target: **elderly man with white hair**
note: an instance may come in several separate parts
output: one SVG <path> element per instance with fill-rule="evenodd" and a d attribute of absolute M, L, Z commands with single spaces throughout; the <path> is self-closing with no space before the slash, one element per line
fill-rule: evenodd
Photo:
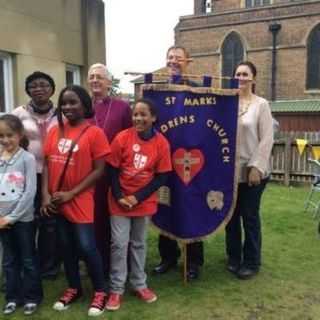
<path fill-rule="evenodd" d="M 131 127 L 131 110 L 128 103 L 118 98 L 109 95 L 112 83 L 112 76 L 105 65 L 100 63 L 96 63 L 89 68 L 88 75 L 88 85 L 92 98 L 95 115 L 90 121 L 102 129 L 108 139 L 110 144 L 118 132 Z M 106 174 L 96 183 L 95 204 L 95 228 L 97 244 L 102 257 L 106 278 L 109 274 L 110 254 L 110 227 L 109 214 L 107 204 L 107 191 L 110 181 L 108 174 L 108 168 L 106 168 Z"/>

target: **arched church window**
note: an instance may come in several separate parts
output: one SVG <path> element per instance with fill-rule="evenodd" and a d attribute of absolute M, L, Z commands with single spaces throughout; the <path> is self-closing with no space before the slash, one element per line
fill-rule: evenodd
<path fill-rule="evenodd" d="M 308 38 L 307 45 L 307 74 L 306 81 L 307 79 L 306 85 L 307 89 L 320 89 L 320 23 L 312 30 Z"/>
<path fill-rule="evenodd" d="M 222 45 L 221 53 L 222 55 L 222 76 L 232 77 L 233 73 L 234 70 L 238 63 L 244 59 L 244 50 L 242 42 L 239 36 L 236 32 L 231 32 L 225 39 Z M 223 85 L 224 87 L 228 86 L 229 81 L 223 81 Z"/>

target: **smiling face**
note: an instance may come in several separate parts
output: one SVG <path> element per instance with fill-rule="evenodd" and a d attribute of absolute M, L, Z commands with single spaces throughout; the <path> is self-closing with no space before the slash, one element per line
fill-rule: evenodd
<path fill-rule="evenodd" d="M 19 148 L 19 144 L 22 137 L 20 133 L 13 131 L 8 124 L 4 121 L 0 121 L 0 145 L 2 145 L 5 151 L 9 153 L 13 153 Z"/>
<path fill-rule="evenodd" d="M 255 78 L 249 66 L 245 65 L 239 65 L 236 70 L 235 73 L 234 77 L 239 80 L 239 89 L 242 90 L 248 90 L 252 91 L 252 88 L 253 82 L 255 79 Z"/>
<path fill-rule="evenodd" d="M 37 78 L 39 79 L 35 79 L 28 84 L 28 91 L 30 96 L 32 100 L 37 106 L 41 106 L 47 104 L 49 100 L 53 93 L 53 89 L 49 82 L 46 79 L 42 78 Z"/>
<path fill-rule="evenodd" d="M 61 106 L 61 110 L 66 119 L 68 120 L 71 125 L 76 125 L 80 123 L 84 120 L 85 116 L 85 109 L 78 95 L 73 91 L 68 90 L 63 93 Z"/>
<path fill-rule="evenodd" d="M 112 84 L 112 81 L 107 78 L 105 70 L 101 67 L 97 67 L 90 70 L 88 76 L 88 86 L 91 93 L 93 97 L 105 97 L 107 96 Z"/>
<path fill-rule="evenodd" d="M 138 102 L 134 107 L 133 109 L 132 118 L 133 125 L 136 129 L 138 133 L 142 133 L 148 131 L 156 120 L 156 118 L 151 112 L 150 108 L 147 104 L 142 102 Z"/>
<path fill-rule="evenodd" d="M 167 59 L 166 66 L 168 67 L 170 75 L 178 75 L 183 74 L 187 71 L 186 70 L 188 64 L 187 60 L 187 56 L 184 50 L 180 48 L 173 48 L 168 51 L 167 55 Z"/>

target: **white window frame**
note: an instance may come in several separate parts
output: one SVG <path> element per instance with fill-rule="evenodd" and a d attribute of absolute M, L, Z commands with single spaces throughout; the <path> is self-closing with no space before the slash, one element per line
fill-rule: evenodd
<path fill-rule="evenodd" d="M 263 0 L 258 0 L 260 1 L 260 5 L 256 5 L 254 4 L 255 0 L 250 0 L 251 2 L 251 6 L 246 6 L 246 0 L 243 0 L 243 6 L 241 7 L 248 8 L 255 8 L 265 6 L 272 5 L 274 2 L 274 0 L 270 0 L 270 4 L 263 4 Z"/>
<path fill-rule="evenodd" d="M 207 13 L 211 13 L 212 11 L 212 1 L 210 0 L 206 0 L 205 5 L 206 14 Z"/>
<path fill-rule="evenodd" d="M 72 72 L 74 81 L 74 83 L 72 84 L 81 85 L 81 79 L 80 66 L 71 64 L 67 64 L 66 67 L 66 71 Z"/>
<path fill-rule="evenodd" d="M 14 108 L 13 87 L 12 60 L 12 56 L 6 52 L 0 51 L 0 58 L 3 62 L 3 71 L 4 89 L 5 95 L 4 104 L 5 102 L 4 111 L 6 113 L 12 111 Z"/>

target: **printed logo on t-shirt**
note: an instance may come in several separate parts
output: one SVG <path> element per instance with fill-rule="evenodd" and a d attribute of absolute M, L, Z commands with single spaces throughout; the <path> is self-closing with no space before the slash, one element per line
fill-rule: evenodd
<path fill-rule="evenodd" d="M 14 171 L 14 172 L 0 174 L 0 208 L 7 208 L 11 206 L 13 201 L 17 201 L 21 196 L 22 192 L 23 194 L 24 188 L 25 178 L 22 172 L 18 171 Z"/>
<path fill-rule="evenodd" d="M 147 156 L 140 154 L 136 153 L 134 156 L 134 166 L 136 169 L 140 169 L 144 168 L 147 162 L 148 158 Z"/>
<path fill-rule="evenodd" d="M 132 148 L 134 152 L 139 152 L 141 148 L 139 144 L 134 144 Z"/>
<path fill-rule="evenodd" d="M 60 152 L 60 153 L 64 154 L 68 152 L 69 152 L 70 149 L 73 141 L 69 139 L 61 138 L 58 143 L 58 149 Z M 73 152 L 77 152 L 79 149 L 78 145 L 77 143 L 73 149 Z"/>

